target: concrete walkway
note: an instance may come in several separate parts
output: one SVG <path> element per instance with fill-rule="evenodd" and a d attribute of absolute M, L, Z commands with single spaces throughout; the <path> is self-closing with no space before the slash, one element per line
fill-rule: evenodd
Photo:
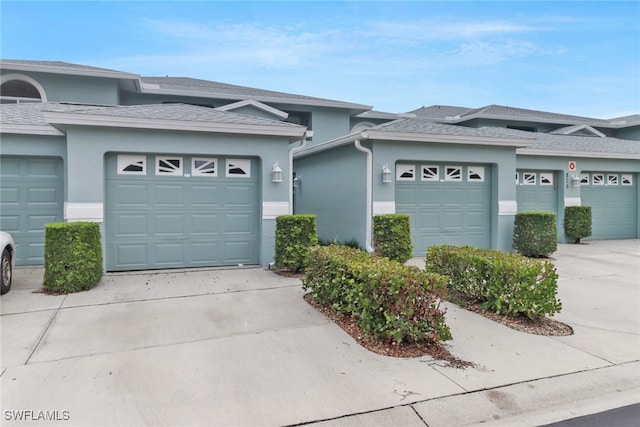
<path fill-rule="evenodd" d="M 147 273 L 107 274 L 94 290 L 58 297 L 40 293 L 42 268 L 17 268 L 12 291 L 1 298 L 1 387 L 2 425 L 137 426 L 211 425 L 222 426 L 280 426 L 300 424 L 323 426 L 385 426 L 538 425 L 640 402 L 640 240 L 595 241 L 582 245 L 560 245 L 554 256 L 560 277 L 559 294 L 564 309 L 556 318 L 574 327 L 573 337 L 546 337 L 520 333 L 449 304 L 447 317 L 454 339 L 447 344 L 454 355 L 475 363 L 475 368 L 455 369 L 426 357 L 410 359 L 385 358 L 367 351 L 303 300 L 300 282 L 259 268 L 182 270 Z"/>

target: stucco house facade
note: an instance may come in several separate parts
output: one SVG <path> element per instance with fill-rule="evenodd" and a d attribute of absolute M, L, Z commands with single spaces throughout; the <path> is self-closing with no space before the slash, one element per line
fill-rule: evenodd
<path fill-rule="evenodd" d="M 138 270 L 231 265 L 267 265 L 273 260 L 275 217 L 288 213 L 316 213 L 322 240 L 357 240 L 364 247 L 371 246 L 371 216 L 378 213 L 404 212 L 410 214 L 416 255 L 422 254 L 428 245 L 438 243 L 466 244 L 510 250 L 514 215 L 519 210 L 553 210 L 559 215 L 558 239 L 563 242 L 562 213 L 565 205 L 588 204 L 594 207 L 594 238 L 638 238 L 638 174 L 640 170 L 640 116 L 602 120 L 494 106 L 476 110 L 460 107 L 428 106 L 403 114 L 376 112 L 370 106 L 182 77 L 151 77 L 64 62 L 13 60 L 0 60 L 1 95 L 0 124 L 0 228 L 14 234 L 18 243 L 18 265 L 43 264 L 44 227 L 47 222 L 89 220 L 101 224 L 106 271 Z"/>

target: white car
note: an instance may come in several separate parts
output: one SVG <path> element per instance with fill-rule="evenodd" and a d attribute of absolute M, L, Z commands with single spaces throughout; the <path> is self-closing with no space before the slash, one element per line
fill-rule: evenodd
<path fill-rule="evenodd" d="M 0 294 L 5 294 L 10 290 L 12 281 L 12 275 L 15 264 L 15 242 L 10 233 L 0 231 L 0 247 L 2 251 L 0 268 L 1 278 L 1 283 Z"/>

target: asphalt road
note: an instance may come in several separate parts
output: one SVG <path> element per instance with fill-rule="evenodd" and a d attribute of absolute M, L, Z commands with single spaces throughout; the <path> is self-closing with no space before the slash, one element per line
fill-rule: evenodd
<path fill-rule="evenodd" d="M 567 420 L 547 425 L 541 427 L 600 427 L 604 426 L 611 427 L 635 427 L 640 425 L 640 403 L 599 413 Z"/>

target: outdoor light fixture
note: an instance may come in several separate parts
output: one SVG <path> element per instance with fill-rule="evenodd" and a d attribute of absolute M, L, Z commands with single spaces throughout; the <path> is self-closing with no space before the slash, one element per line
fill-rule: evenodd
<path fill-rule="evenodd" d="M 273 166 L 272 171 L 272 182 L 277 183 L 282 182 L 282 170 L 279 166 L 277 161 Z"/>
<path fill-rule="evenodd" d="M 382 182 L 385 183 L 390 183 L 392 182 L 391 177 L 391 172 L 387 165 L 384 165 L 382 169 Z"/>
<path fill-rule="evenodd" d="M 573 174 L 571 178 L 572 186 L 575 187 L 580 187 L 580 178 L 577 174 Z"/>
<path fill-rule="evenodd" d="M 295 176 L 293 180 L 293 186 L 294 188 L 298 188 L 301 181 L 301 177 L 299 176 Z"/>

